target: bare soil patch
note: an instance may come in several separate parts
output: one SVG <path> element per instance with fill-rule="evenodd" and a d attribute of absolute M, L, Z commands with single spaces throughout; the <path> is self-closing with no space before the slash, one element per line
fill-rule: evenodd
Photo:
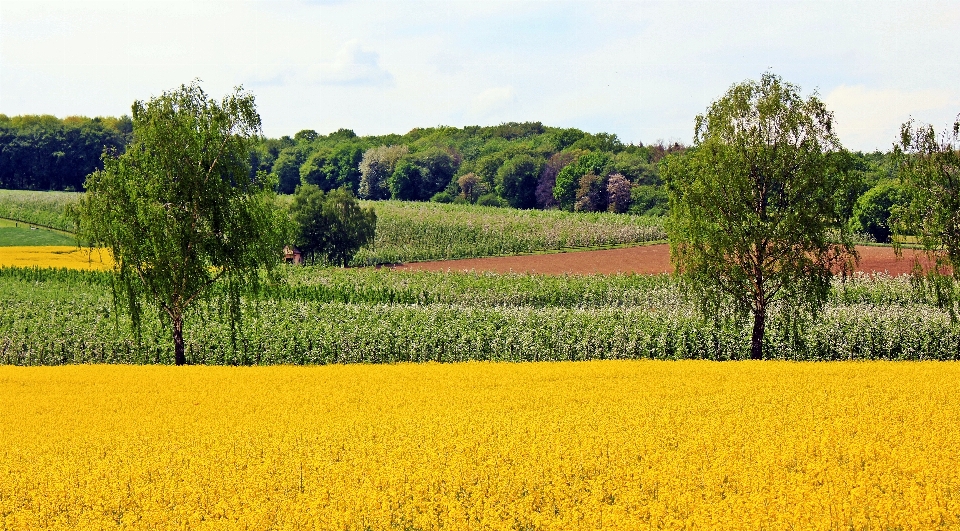
<path fill-rule="evenodd" d="M 488 271 L 502 273 L 534 273 L 554 275 L 569 274 L 613 274 L 620 273 L 659 274 L 673 271 L 670 261 L 668 244 L 652 245 L 604 250 L 582 251 L 536 255 L 496 257 L 443 261 L 412 263 L 394 267 L 399 270 L 448 271 Z M 897 259 L 892 247 L 870 246 L 857 246 L 860 257 L 859 271 L 870 273 L 886 273 L 893 275 L 910 273 L 918 252 L 905 248 L 902 258 Z"/>

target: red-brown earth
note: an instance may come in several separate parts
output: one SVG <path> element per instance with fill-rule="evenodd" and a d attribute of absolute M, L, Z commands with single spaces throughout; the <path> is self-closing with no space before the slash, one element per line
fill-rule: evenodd
<path fill-rule="evenodd" d="M 552 274 L 607 274 L 624 273 L 655 274 L 672 272 L 668 244 L 659 244 L 615 249 L 569 252 L 535 255 L 513 256 L 411 263 L 395 267 L 400 270 L 455 271 L 483 271 Z M 897 258 L 892 247 L 870 246 L 857 246 L 860 262 L 857 270 L 869 273 L 885 273 L 896 275 L 911 272 L 917 252 L 906 248 L 901 258 Z"/>

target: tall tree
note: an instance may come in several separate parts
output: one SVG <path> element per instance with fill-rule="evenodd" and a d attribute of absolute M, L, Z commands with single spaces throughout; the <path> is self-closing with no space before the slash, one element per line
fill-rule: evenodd
<path fill-rule="evenodd" d="M 254 180 L 249 177 L 249 149 L 262 130 L 253 95 L 239 89 L 219 101 L 209 98 L 195 81 L 145 102 L 137 100 L 133 105 L 133 142 L 121 156 L 104 156 L 104 169 L 91 174 L 86 181 L 87 191 L 77 210 L 79 233 L 94 246 L 106 247 L 113 253 L 115 274 L 128 307 L 137 331 L 142 301 L 155 305 L 172 329 L 175 364 L 186 363 L 183 330 L 188 308 L 197 300 L 212 295 L 212 285 L 223 280 L 233 324 L 239 318 L 240 289 L 257 281 L 260 270 L 279 262 L 287 219 L 282 210 L 275 206 L 273 184 L 261 171 Z"/>
<path fill-rule="evenodd" d="M 670 215 L 667 227 L 675 270 L 687 281 L 709 315 L 718 316 L 723 309 L 732 307 L 735 316 L 753 316 L 750 357 L 761 360 L 768 309 L 781 300 L 785 319 L 814 314 L 826 300 L 834 271 L 851 269 L 857 257 L 843 217 L 850 208 L 840 199 L 851 185 L 843 163 L 843 149 L 833 130 L 833 116 L 815 95 L 803 100 L 796 87 L 767 72 L 759 82 L 749 81 L 735 85 L 696 119 L 693 151 L 664 158 L 659 167 L 670 197 Z"/>
<path fill-rule="evenodd" d="M 960 115 L 950 129 L 938 135 L 930 124 L 917 125 L 911 120 L 902 125 L 900 142 L 895 149 L 895 155 L 900 163 L 900 176 L 910 200 L 897 224 L 900 232 L 916 236 L 933 265 L 924 271 L 917 263 L 917 272 L 922 273 L 941 305 L 949 308 L 952 316 L 956 318 L 954 307 L 955 293 L 955 280 L 960 279 Z M 952 275 L 943 274 L 946 269 L 952 269 Z"/>

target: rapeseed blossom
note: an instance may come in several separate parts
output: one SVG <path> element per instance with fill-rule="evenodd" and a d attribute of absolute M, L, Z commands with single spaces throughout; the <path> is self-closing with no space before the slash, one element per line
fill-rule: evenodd
<path fill-rule="evenodd" d="M 951 363 L 873 362 L 850 363 L 598 361 L 594 362 L 343 365 L 312 367 L 200 367 L 126 366 L 0 367 L 0 529 L 477 529 L 947 529 L 960 527 L 960 365 Z"/>
<path fill-rule="evenodd" d="M 112 262 L 109 252 L 105 250 L 93 250 L 71 246 L 11 246 L 9 247 L 0 247 L 0 266 L 7 267 L 43 267 L 92 270 L 105 270 L 112 268 Z"/>

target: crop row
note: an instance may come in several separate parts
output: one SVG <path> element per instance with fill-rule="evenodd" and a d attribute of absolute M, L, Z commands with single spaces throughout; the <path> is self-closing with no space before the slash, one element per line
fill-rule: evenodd
<path fill-rule="evenodd" d="M 263 284 L 260 292 L 247 294 L 254 299 L 319 303 L 446 305 L 578 308 L 582 309 L 614 307 L 655 310 L 687 304 L 683 291 L 676 279 L 668 275 L 578 275 L 552 276 L 520 273 L 396 271 L 390 269 L 359 268 L 283 267 L 276 272 L 278 276 Z M 0 294 L 10 282 L 30 286 L 14 294 L 18 298 L 71 298 L 77 290 L 110 289 L 111 277 L 108 272 L 47 268 L 0 267 Z M 836 279 L 829 300 L 834 305 L 869 304 L 882 306 L 934 304 L 933 297 L 915 288 L 908 276 L 870 275 L 858 273 L 846 279 Z"/>
<path fill-rule="evenodd" d="M 360 250 L 354 258 L 353 265 L 367 265 L 530 253 L 553 250 L 631 244 L 665 239 L 661 218 L 601 213 L 577 213 L 557 211 L 529 211 L 481 206 L 391 201 L 362 202 L 374 208 L 379 218 L 374 242 Z M 66 207 L 76 202 L 80 193 L 15 191 L 0 190 L 0 218 L 7 218 L 68 231 L 74 230 L 73 220 L 66 214 Z"/>
<path fill-rule="evenodd" d="M 0 190 L 0 217 L 51 228 L 59 230 L 71 232 L 75 230 L 73 220 L 66 214 L 66 206 L 76 203 L 80 193 L 62 192 L 40 192 L 16 190 Z"/>
<path fill-rule="evenodd" d="M 489 281 L 504 284 L 486 292 L 486 300 L 419 303 L 347 303 L 288 298 L 252 298 L 246 303 L 244 324 L 234 342 L 224 310 L 213 303 L 198 306 L 187 327 L 187 359 L 193 363 L 238 365 L 263 364 L 388 363 L 397 362 L 489 360 L 523 361 L 609 359 L 740 359 L 749 351 L 750 330 L 744 324 L 705 322 L 673 287 L 650 290 L 647 304 L 635 306 L 596 304 L 592 307 L 510 304 L 498 299 L 510 278 Z M 0 282 L 0 363 L 31 365 L 98 362 L 115 363 L 169 363 L 172 357 L 170 336 L 153 313 L 145 318 L 141 345 L 133 339 L 126 318 L 114 309 L 109 287 L 94 274 L 86 273 L 89 283 L 6 279 Z M 947 313 L 932 306 L 902 301 L 896 304 L 833 301 L 818 319 L 796 332 L 774 315 L 768 329 L 767 352 L 771 358 L 805 360 L 865 359 L 960 359 L 960 328 L 952 323 Z"/>
<path fill-rule="evenodd" d="M 550 250 L 629 244 L 661 240 L 666 237 L 660 218 L 601 213 L 576 213 L 557 211 L 519 210 L 468 205 L 383 201 L 363 203 L 374 207 L 378 217 L 376 236 L 373 244 L 360 250 L 354 259 L 354 265 L 364 265 L 519 254 Z"/>

